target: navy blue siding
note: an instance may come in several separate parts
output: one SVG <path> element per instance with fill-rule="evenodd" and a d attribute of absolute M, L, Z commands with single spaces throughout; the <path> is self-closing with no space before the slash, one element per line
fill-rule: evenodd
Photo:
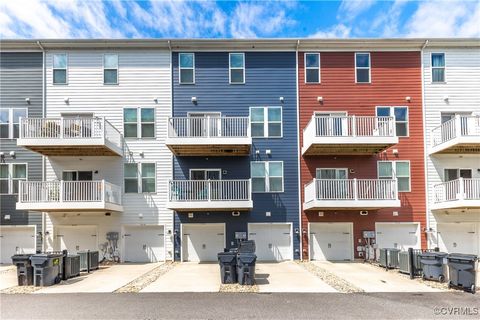
<path fill-rule="evenodd" d="M 250 178 L 250 161 L 284 161 L 284 193 L 273 193 L 253 194 L 254 209 L 249 212 L 242 212 L 239 217 L 233 217 L 231 212 L 213 212 L 195 213 L 193 219 L 184 213 L 175 213 L 175 230 L 180 231 L 180 223 L 225 222 L 227 246 L 231 246 L 236 231 L 247 231 L 247 222 L 292 222 L 294 229 L 299 228 L 298 157 L 297 138 L 298 134 L 296 98 L 296 60 L 294 52 L 245 52 L 245 84 L 241 85 L 229 85 L 228 52 L 196 52 L 195 57 L 195 85 L 179 85 L 178 80 L 178 53 L 173 53 L 173 116 L 186 116 L 188 112 L 220 112 L 226 116 L 248 116 L 250 106 L 281 106 L 283 117 L 283 138 L 254 138 L 250 157 L 174 157 L 174 179 L 188 179 L 190 168 L 219 168 L 227 171 L 222 179 L 243 179 Z M 180 235 L 178 231 L 175 243 L 175 259 L 180 259 Z M 294 233 L 294 257 L 299 259 L 299 238 Z M 197 97 L 197 105 L 192 105 L 191 96 Z M 264 154 L 267 149 L 271 150 L 271 156 Z M 266 216 L 266 211 L 271 212 L 271 217 Z M 284 97 L 284 102 L 280 103 L 280 97 Z M 261 151 L 259 155 L 255 155 L 257 150 Z"/>

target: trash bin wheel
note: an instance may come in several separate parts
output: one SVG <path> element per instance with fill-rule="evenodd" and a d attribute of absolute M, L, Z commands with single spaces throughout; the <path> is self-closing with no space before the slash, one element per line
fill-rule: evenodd
<path fill-rule="evenodd" d="M 450 280 L 448 283 L 448 289 L 451 289 L 452 287 L 452 283 Z"/>
<path fill-rule="evenodd" d="M 59 284 L 61 281 L 60 275 L 59 277 L 58 275 L 55 279 L 55 284 Z"/>
<path fill-rule="evenodd" d="M 438 278 L 438 280 L 441 284 L 442 283 L 446 280 L 445 279 L 444 275 L 440 275 Z"/>
<path fill-rule="evenodd" d="M 423 272 L 422 274 L 422 279 L 425 280 L 428 278 L 426 276 Z"/>
<path fill-rule="evenodd" d="M 470 292 L 473 294 L 477 293 L 476 292 L 476 286 L 473 284 L 470 288 Z"/>

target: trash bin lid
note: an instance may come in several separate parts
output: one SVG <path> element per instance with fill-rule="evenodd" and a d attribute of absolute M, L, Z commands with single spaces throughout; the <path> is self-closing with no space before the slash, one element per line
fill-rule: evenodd
<path fill-rule="evenodd" d="M 232 252 L 221 252 L 217 254 L 218 261 L 225 263 L 229 263 L 235 261 L 236 257 L 236 254 Z"/>
<path fill-rule="evenodd" d="M 421 258 L 442 258 L 447 256 L 449 254 L 442 252 L 424 252 L 420 254 Z"/>
<path fill-rule="evenodd" d="M 251 263 L 255 262 L 257 257 L 256 254 L 252 253 L 239 253 L 237 257 L 237 259 L 241 261 L 243 263 Z"/>
<path fill-rule="evenodd" d="M 478 257 L 476 255 L 470 254 L 452 253 L 448 255 L 448 259 L 456 259 L 460 260 L 473 261 L 477 260 Z"/>
<path fill-rule="evenodd" d="M 11 257 L 11 258 L 17 260 L 27 260 L 34 254 L 16 254 Z"/>

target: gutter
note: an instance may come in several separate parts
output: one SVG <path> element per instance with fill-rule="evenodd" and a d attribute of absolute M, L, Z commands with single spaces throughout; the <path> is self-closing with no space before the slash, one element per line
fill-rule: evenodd
<path fill-rule="evenodd" d="M 302 210 L 302 206 L 301 175 L 300 167 L 301 156 L 300 149 L 301 151 L 300 140 L 300 117 L 299 94 L 299 86 L 298 71 L 299 73 L 298 64 L 298 51 L 300 44 L 300 40 L 297 40 L 295 50 L 296 72 L 295 78 L 296 80 L 296 101 L 297 123 L 297 155 L 298 184 L 297 189 L 298 187 L 298 197 L 299 219 L 298 224 L 299 234 L 299 260 L 301 261 L 304 259 L 303 254 L 303 238 Z"/>

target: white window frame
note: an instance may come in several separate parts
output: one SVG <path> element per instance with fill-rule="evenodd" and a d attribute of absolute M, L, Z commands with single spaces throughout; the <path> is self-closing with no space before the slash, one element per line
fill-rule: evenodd
<path fill-rule="evenodd" d="M 259 122 L 254 122 L 251 115 L 252 113 L 252 109 L 259 108 L 263 108 L 264 110 L 264 119 L 263 123 L 264 127 L 264 135 L 262 136 L 253 136 L 253 134 L 252 133 L 252 138 L 263 138 L 270 139 L 283 138 L 283 108 L 280 106 L 253 106 L 249 108 L 250 125 L 253 123 L 261 123 Z M 268 126 L 269 123 L 268 118 L 268 109 L 271 108 L 280 108 L 280 114 L 281 116 L 280 121 L 270 121 L 270 123 L 280 123 L 280 130 L 281 128 L 280 136 L 271 136 L 269 135 Z"/>
<path fill-rule="evenodd" d="M 236 85 L 246 84 L 245 73 L 246 66 L 245 59 L 245 53 L 239 52 L 233 52 L 229 53 L 229 84 Z M 232 54 L 241 55 L 242 55 L 243 59 L 243 68 L 237 67 L 232 67 L 231 64 L 231 58 Z M 231 71 L 233 70 L 243 70 L 243 82 L 232 82 L 231 77 Z"/>
<path fill-rule="evenodd" d="M 139 162 L 140 166 L 140 170 L 138 170 L 139 177 L 139 193 L 148 194 L 153 194 L 157 193 L 157 166 L 156 162 L 152 162 L 146 161 L 144 162 Z M 142 172 L 143 174 L 143 165 L 145 164 L 153 164 L 154 166 L 154 191 L 148 191 L 150 192 L 143 191 L 143 179 L 152 179 L 150 178 L 144 178 Z"/>
<path fill-rule="evenodd" d="M 1 138 L 0 136 L 0 140 L 5 140 L 10 139 L 8 140 L 14 139 L 18 139 L 20 136 L 20 127 L 19 130 L 19 137 L 17 138 L 14 137 L 14 124 L 13 119 L 14 110 L 21 110 L 25 111 L 25 114 L 27 118 L 28 116 L 28 108 L 5 108 L 1 110 L 4 111 L 8 111 L 8 137 L 4 138 Z M 17 123 L 20 125 L 20 122 Z"/>
<path fill-rule="evenodd" d="M 309 52 L 305 52 L 304 55 L 304 83 L 307 84 L 317 84 L 321 83 L 321 58 L 320 53 Z M 318 74 L 319 74 L 318 78 L 318 82 L 307 82 L 307 69 L 318 69 Z M 318 67 L 307 67 L 307 63 L 306 65 L 307 59 L 307 55 L 317 55 L 318 57 Z"/>
<path fill-rule="evenodd" d="M 284 191 L 285 174 L 284 161 L 251 161 L 251 163 L 262 163 L 264 164 L 265 172 L 265 191 L 253 191 L 253 187 L 252 189 L 252 193 L 283 193 Z M 282 177 L 281 175 L 282 181 L 282 187 L 281 191 L 270 191 L 270 185 L 269 180 L 271 176 L 270 177 L 269 169 L 270 163 L 281 163 L 282 165 Z M 272 176 L 275 178 L 279 178 L 279 176 Z M 250 178 L 253 179 L 253 177 Z"/>
<path fill-rule="evenodd" d="M 18 162 L 14 162 L 16 163 L 1 163 L 1 165 L 6 165 L 7 167 L 7 174 L 8 174 L 7 178 L 3 178 L 0 180 L 7 180 L 8 189 L 8 193 L 0 193 L 0 194 L 5 195 L 15 195 L 19 193 L 13 193 L 13 182 L 14 180 L 23 181 L 28 181 L 29 172 L 28 169 L 28 163 Z M 26 175 L 25 179 L 23 179 L 13 178 L 13 167 L 16 165 L 25 165 Z"/>
<path fill-rule="evenodd" d="M 446 56 L 445 52 L 431 52 L 430 55 L 430 79 L 431 84 L 443 84 L 447 83 L 446 66 L 447 65 Z M 433 55 L 435 55 L 436 54 L 443 54 L 444 60 L 444 66 L 442 67 L 433 67 Z M 433 81 L 433 69 L 443 69 L 444 71 L 444 81 Z"/>
<path fill-rule="evenodd" d="M 190 85 L 195 84 L 196 77 L 195 58 L 195 53 L 191 52 L 181 52 L 178 54 L 178 58 L 179 76 L 179 84 L 184 85 Z M 191 54 L 193 57 L 193 67 L 181 67 L 181 55 L 183 54 Z M 193 77 L 192 82 L 182 82 L 181 75 L 181 73 L 182 69 L 189 70 L 193 70 Z"/>
<path fill-rule="evenodd" d="M 471 171 L 470 172 L 472 177 L 473 177 L 474 170 L 471 168 L 462 168 L 446 167 L 447 168 L 443 168 L 443 181 L 441 182 L 447 182 L 446 179 L 446 170 L 456 170 L 457 172 L 457 179 L 461 178 L 460 177 L 460 171 L 465 170 Z"/>
<path fill-rule="evenodd" d="M 126 137 L 124 138 L 128 140 L 131 139 L 156 139 L 156 108 L 152 107 L 123 107 L 122 112 L 122 116 L 123 134 L 125 137 L 125 109 L 136 109 L 137 111 L 137 133 L 136 137 Z M 141 110 L 143 109 L 153 109 L 154 113 L 153 125 L 154 129 L 154 133 L 153 137 L 142 137 L 142 127 L 143 123 L 148 124 L 152 124 L 152 122 L 142 122 L 141 117 Z M 126 124 L 133 124 L 133 122 L 129 122 Z"/>
<path fill-rule="evenodd" d="M 335 170 L 335 175 L 337 175 L 337 171 L 342 170 L 344 170 L 346 173 L 346 178 L 344 179 L 348 179 L 349 172 L 348 168 L 329 168 L 319 167 L 321 168 L 316 168 L 315 175 L 315 177 L 317 177 L 320 170 Z"/>
<path fill-rule="evenodd" d="M 397 190 L 399 193 L 402 192 L 411 192 L 411 185 L 412 179 L 411 168 L 411 164 L 410 160 L 380 160 L 382 161 L 377 161 L 377 177 L 378 179 L 382 179 L 379 175 L 379 164 L 382 163 L 391 163 L 392 165 L 392 178 L 390 179 L 396 179 L 397 181 Z M 400 163 L 401 162 L 408 163 L 409 169 L 409 177 L 408 175 L 409 181 L 408 190 L 406 191 L 400 191 L 398 187 L 398 177 L 396 171 L 396 163 Z M 402 178 L 406 178 L 408 176 L 399 176 Z M 387 178 L 382 178 L 385 179 Z"/>
<path fill-rule="evenodd" d="M 103 74 L 103 85 L 118 85 L 119 83 L 119 54 L 115 53 L 104 53 L 102 56 Z M 117 57 L 117 67 L 115 68 L 105 68 L 105 56 L 108 55 L 116 55 Z M 116 80 L 117 80 L 116 83 L 106 83 L 105 80 L 105 70 L 116 70 L 117 75 Z"/>
<path fill-rule="evenodd" d="M 68 53 L 53 53 L 52 56 L 52 84 L 55 85 L 68 85 L 68 79 L 69 81 L 68 73 L 69 57 Z M 55 68 L 55 56 L 58 55 L 65 55 L 66 57 L 66 67 L 64 68 Z M 56 83 L 54 80 L 54 76 L 55 70 L 65 70 L 65 82 L 63 83 Z"/>
<path fill-rule="evenodd" d="M 355 70 L 355 83 L 358 84 L 369 84 L 372 82 L 371 73 L 371 56 L 370 52 L 355 52 L 354 58 Z M 357 67 L 357 58 L 356 60 L 358 54 L 362 54 L 362 55 L 366 54 L 368 55 L 369 67 Z M 358 82 L 357 75 L 357 70 L 359 70 L 359 69 L 363 70 L 368 69 L 369 71 L 369 81 L 367 82 Z"/>
<path fill-rule="evenodd" d="M 222 180 L 222 169 L 218 168 L 191 168 L 193 169 L 189 169 L 189 180 L 193 180 L 192 177 L 192 171 L 204 171 L 206 173 L 208 171 L 215 171 L 219 173 L 219 180 Z"/>
<path fill-rule="evenodd" d="M 410 134 L 410 130 L 409 119 L 410 121 L 409 112 L 409 107 L 407 106 L 376 106 L 375 112 L 375 116 L 378 116 L 378 109 L 381 108 L 390 108 L 390 116 L 394 118 L 395 134 L 398 138 L 406 138 L 410 137 L 409 132 Z M 406 121 L 397 121 L 396 117 L 395 116 L 395 108 L 404 108 L 407 110 L 406 117 Z M 402 123 L 406 123 L 407 134 L 404 136 L 398 136 L 397 132 L 396 131 L 396 126 L 397 122 Z"/>
<path fill-rule="evenodd" d="M 141 193 L 141 186 L 139 186 L 139 162 L 125 162 L 123 168 L 123 192 L 126 194 L 136 194 Z M 134 178 L 132 177 L 126 177 L 125 174 L 125 165 L 128 165 L 136 165 L 136 174 L 137 188 L 137 192 L 126 192 L 126 187 L 125 180 L 134 180 Z"/>
<path fill-rule="evenodd" d="M 137 192 L 129 192 L 127 193 L 125 187 L 125 181 L 126 179 L 133 180 L 135 179 L 132 177 L 128 177 L 126 178 L 124 173 L 123 182 L 124 185 L 123 188 L 125 194 L 155 194 L 157 193 L 157 163 L 155 162 L 147 161 L 143 161 L 141 162 L 126 162 L 125 161 L 123 169 L 125 173 L 125 165 L 128 164 L 135 164 L 137 169 L 136 174 L 137 188 Z M 152 192 L 143 192 L 142 188 L 143 180 L 144 179 L 142 176 L 143 164 L 153 164 L 155 169 L 154 180 L 155 178 L 154 186 L 155 184 L 155 190 Z"/>

